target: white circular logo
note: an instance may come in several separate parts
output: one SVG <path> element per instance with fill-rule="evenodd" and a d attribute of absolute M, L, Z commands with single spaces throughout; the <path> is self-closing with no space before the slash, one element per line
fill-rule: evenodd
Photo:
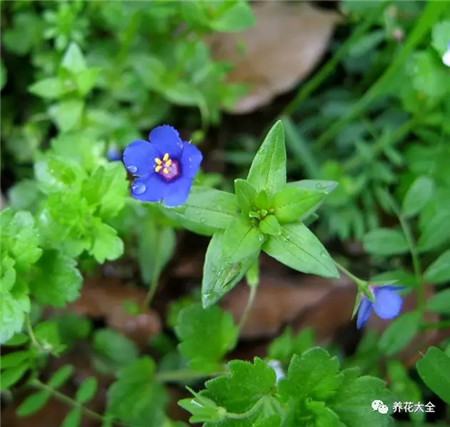
<path fill-rule="evenodd" d="M 384 402 L 380 400 L 374 400 L 373 402 L 372 400 L 371 406 L 373 410 L 378 412 L 382 414 L 387 414 L 389 410 L 388 406 L 384 404 Z"/>

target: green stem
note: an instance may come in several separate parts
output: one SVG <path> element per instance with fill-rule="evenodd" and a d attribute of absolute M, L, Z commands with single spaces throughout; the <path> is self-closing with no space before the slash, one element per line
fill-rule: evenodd
<path fill-rule="evenodd" d="M 156 278 L 152 278 L 152 280 L 150 284 L 149 289 L 147 292 L 143 305 L 144 310 L 148 309 L 152 302 L 155 294 L 158 287 L 158 279 Z"/>
<path fill-rule="evenodd" d="M 359 24 L 348 39 L 342 44 L 331 59 L 325 63 L 319 71 L 303 86 L 295 97 L 284 110 L 282 114 L 287 115 L 291 114 L 332 74 L 341 60 L 345 57 L 354 44 L 372 25 L 378 17 L 378 12 L 384 9 L 386 2 L 379 6 L 379 11 L 370 15 L 368 19 Z"/>
<path fill-rule="evenodd" d="M 240 319 L 238 327 L 240 331 L 241 331 L 248 319 L 248 316 L 251 309 L 253 305 L 256 294 L 257 286 L 249 286 L 249 296 L 243 313 Z"/>
<path fill-rule="evenodd" d="M 393 211 L 398 218 L 401 227 L 406 240 L 411 257 L 415 276 L 417 283 L 417 293 L 418 307 L 422 314 L 425 310 L 426 299 L 425 289 L 421 264 L 414 237 L 408 222 L 401 212 L 400 208 L 394 199 L 389 193 L 387 193 L 390 204 Z"/>
<path fill-rule="evenodd" d="M 450 328 L 450 320 L 443 320 L 445 321 L 433 322 L 425 322 L 420 325 L 420 328 L 423 329 L 444 329 L 446 330 Z"/>
<path fill-rule="evenodd" d="M 79 409 L 87 416 L 98 421 L 104 421 L 105 417 L 98 413 L 91 410 L 75 400 L 44 383 L 43 383 L 37 379 L 33 379 L 31 382 L 31 385 L 36 388 L 49 393 L 57 399 L 62 402 L 68 405 Z"/>
<path fill-rule="evenodd" d="M 365 291 L 367 291 L 368 290 L 368 286 L 367 281 L 359 278 L 348 270 L 346 268 L 336 261 L 334 261 L 335 264 L 339 270 L 340 270 L 351 279 L 353 280 L 358 287 Z"/>
<path fill-rule="evenodd" d="M 28 334 L 31 340 L 33 346 L 37 348 L 39 351 L 44 352 L 46 351 L 44 349 L 37 339 L 34 333 L 29 314 L 27 314 L 26 317 L 26 326 Z"/>
<path fill-rule="evenodd" d="M 424 11 L 416 24 L 402 49 L 390 66 L 359 100 L 358 100 L 347 114 L 335 123 L 318 138 L 317 143 L 321 148 L 331 141 L 341 130 L 350 121 L 361 114 L 372 102 L 385 93 L 387 88 L 396 74 L 398 70 L 410 56 L 412 52 L 425 36 L 447 6 L 446 2 L 428 1 Z"/>
<path fill-rule="evenodd" d="M 227 412 L 226 415 L 227 418 L 235 419 L 239 420 L 248 418 L 252 416 L 266 400 L 266 396 L 264 396 L 258 400 L 255 405 L 245 412 L 241 413 L 237 413 Z"/>
<path fill-rule="evenodd" d="M 412 118 L 396 129 L 388 141 L 384 140 L 383 138 L 379 138 L 373 147 L 373 158 L 376 158 L 378 154 L 382 152 L 387 144 L 394 146 L 400 141 L 414 128 L 418 121 L 418 118 Z M 350 171 L 358 167 L 363 167 L 366 161 L 359 156 L 355 156 L 347 161 L 344 165 L 346 170 Z"/>
<path fill-rule="evenodd" d="M 425 288 L 424 284 L 421 264 L 414 238 L 410 227 L 408 221 L 404 217 L 399 210 L 396 209 L 396 213 L 398 217 L 400 224 L 406 239 L 413 263 L 413 267 L 417 282 L 417 292 L 418 306 L 420 311 L 424 313 L 426 301 Z"/>

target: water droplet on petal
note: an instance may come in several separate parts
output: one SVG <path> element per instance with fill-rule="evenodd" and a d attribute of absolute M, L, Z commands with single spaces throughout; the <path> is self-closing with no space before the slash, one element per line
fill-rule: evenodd
<path fill-rule="evenodd" d="M 137 183 L 132 186 L 132 190 L 134 194 L 139 195 L 143 194 L 147 189 L 145 185 L 146 184 L 141 183 Z"/>
<path fill-rule="evenodd" d="M 136 166 L 132 165 L 131 165 L 127 167 L 127 170 L 131 173 L 133 174 L 137 172 L 138 168 Z"/>

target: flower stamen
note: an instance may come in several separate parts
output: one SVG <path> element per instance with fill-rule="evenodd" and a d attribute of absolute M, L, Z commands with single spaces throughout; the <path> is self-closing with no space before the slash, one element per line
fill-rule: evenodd
<path fill-rule="evenodd" d="M 169 181 L 174 179 L 178 177 L 180 173 L 178 161 L 171 159 L 169 153 L 165 153 L 162 159 L 158 157 L 154 158 L 155 164 L 154 171 L 159 174 L 166 180 Z"/>

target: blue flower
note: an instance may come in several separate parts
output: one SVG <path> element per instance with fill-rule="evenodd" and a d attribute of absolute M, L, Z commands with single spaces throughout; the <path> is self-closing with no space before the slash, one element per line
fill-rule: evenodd
<path fill-rule="evenodd" d="M 373 310 L 381 319 L 391 319 L 399 315 L 404 301 L 398 292 L 404 288 L 393 286 L 376 286 L 371 288 L 374 294 L 374 302 L 370 301 L 368 297 L 363 297 L 358 310 L 357 323 L 357 328 L 360 329 L 366 324 Z"/>
<path fill-rule="evenodd" d="M 187 199 L 194 179 L 199 169 L 203 156 L 197 147 L 181 139 L 177 130 L 170 126 L 165 125 L 154 128 L 149 135 L 149 141 L 143 140 L 137 140 L 128 145 L 124 151 L 123 160 L 127 170 L 135 177 L 132 186 L 132 196 L 139 200 L 149 202 L 161 202 L 167 206 L 172 207 L 182 205 Z"/>

